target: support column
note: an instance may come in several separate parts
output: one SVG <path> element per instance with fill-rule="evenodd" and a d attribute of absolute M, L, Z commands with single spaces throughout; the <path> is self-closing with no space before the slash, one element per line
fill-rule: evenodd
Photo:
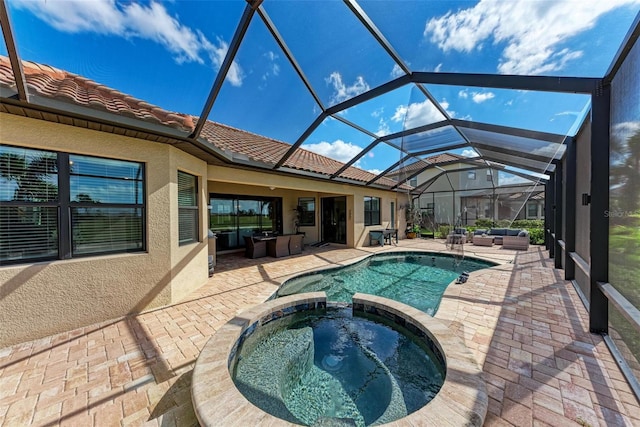
<path fill-rule="evenodd" d="M 549 256 L 550 258 L 554 258 L 555 254 L 555 213 L 556 205 L 555 207 L 556 200 L 555 196 L 556 184 L 556 172 L 550 173 L 550 179 L 548 185 L 549 201 L 548 208 L 548 212 L 547 219 L 548 217 L 549 240 L 548 244 Z"/>
<path fill-rule="evenodd" d="M 550 231 L 552 216 L 551 218 L 552 198 L 553 187 L 552 174 L 549 179 L 545 184 L 545 188 L 544 225 L 544 231 L 545 249 L 550 251 L 551 241 Z"/>
<path fill-rule="evenodd" d="M 554 215 L 554 226 L 555 238 L 554 243 L 555 247 L 554 254 L 554 264 L 555 268 L 562 268 L 562 260 L 563 250 L 559 243 L 563 238 L 563 229 L 562 225 L 563 213 L 563 164 L 559 161 L 556 165 L 555 174 L 555 187 L 554 196 L 555 200 L 554 204 L 555 208 Z"/>
<path fill-rule="evenodd" d="M 609 203 L 609 155 L 610 143 L 609 138 L 610 116 L 610 85 L 595 90 L 591 97 L 592 111 L 591 170 L 590 237 L 590 332 L 604 334 L 608 333 L 608 300 L 598 286 L 596 282 L 608 282 L 609 244 L 609 221 L 606 213 Z"/>
<path fill-rule="evenodd" d="M 577 151 L 575 138 L 571 138 L 567 143 L 565 179 L 566 205 L 565 209 L 566 229 L 564 232 L 565 242 L 565 280 L 571 280 L 575 278 L 575 263 L 569 254 L 575 251 L 575 243 L 576 231 L 575 227 L 577 196 L 576 192 L 577 174 Z"/>

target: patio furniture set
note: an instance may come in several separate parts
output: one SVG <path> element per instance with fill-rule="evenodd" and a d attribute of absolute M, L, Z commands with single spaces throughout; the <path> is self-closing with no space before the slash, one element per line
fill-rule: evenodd
<path fill-rule="evenodd" d="M 245 257 L 254 259 L 255 258 L 270 256 L 278 258 L 301 253 L 303 246 L 304 234 L 288 234 L 284 235 L 266 235 L 244 236 L 245 244 Z"/>
<path fill-rule="evenodd" d="M 523 229 L 497 228 L 494 228 L 486 230 L 479 229 L 474 231 L 472 238 L 473 245 L 480 246 L 485 246 L 502 245 L 503 249 L 528 250 L 530 240 L 528 231 Z"/>

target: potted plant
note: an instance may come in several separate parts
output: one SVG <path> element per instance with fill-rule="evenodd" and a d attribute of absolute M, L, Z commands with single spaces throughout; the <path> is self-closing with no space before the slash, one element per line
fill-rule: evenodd
<path fill-rule="evenodd" d="M 407 204 L 405 214 L 406 212 L 407 227 L 405 231 L 407 238 L 413 239 L 420 236 L 421 231 L 421 227 L 420 225 L 422 218 L 421 210 L 416 203 L 411 204 Z"/>
<path fill-rule="evenodd" d="M 407 238 L 412 239 L 420 236 L 421 230 L 421 228 L 419 224 L 415 224 L 410 227 L 408 227 L 406 234 L 407 234 Z"/>

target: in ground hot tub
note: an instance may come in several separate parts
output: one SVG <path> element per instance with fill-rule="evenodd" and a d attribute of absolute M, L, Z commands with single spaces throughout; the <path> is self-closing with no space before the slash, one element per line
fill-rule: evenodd
<path fill-rule="evenodd" d="M 332 425 L 337 422 L 346 425 L 379 425 L 401 419 L 431 424 L 482 425 L 487 407 L 486 389 L 475 360 L 464 344 L 441 323 L 416 309 L 388 299 L 361 294 L 354 295 L 352 306 L 328 307 L 323 292 L 279 298 L 257 306 L 233 319 L 220 329 L 204 347 L 194 369 L 192 395 L 196 414 L 202 425 L 254 425 L 261 421 L 271 425 Z"/>

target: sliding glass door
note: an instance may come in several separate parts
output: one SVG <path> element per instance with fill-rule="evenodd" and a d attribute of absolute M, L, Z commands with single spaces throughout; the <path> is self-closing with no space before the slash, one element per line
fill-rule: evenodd
<path fill-rule="evenodd" d="M 282 233 L 282 198 L 268 198 L 256 196 L 245 196 L 210 194 L 210 228 L 217 236 L 216 246 L 218 250 L 226 250 L 244 247 L 244 236 L 251 236 L 256 233 L 269 232 L 277 232 Z"/>

